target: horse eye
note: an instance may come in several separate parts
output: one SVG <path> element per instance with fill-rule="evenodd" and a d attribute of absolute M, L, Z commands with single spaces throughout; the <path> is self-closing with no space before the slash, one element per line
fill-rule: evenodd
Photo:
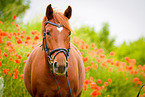
<path fill-rule="evenodd" d="M 50 31 L 47 31 L 47 35 L 50 35 Z"/>

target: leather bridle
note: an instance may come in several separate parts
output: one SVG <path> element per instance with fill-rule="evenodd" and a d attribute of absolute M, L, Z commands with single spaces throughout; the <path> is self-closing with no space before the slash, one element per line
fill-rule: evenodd
<path fill-rule="evenodd" d="M 62 95 L 59 88 L 57 81 L 53 72 L 53 68 L 54 62 L 55 57 L 60 53 L 64 53 L 64 54 L 66 58 L 66 67 L 68 67 L 68 61 L 70 49 L 70 34 L 72 33 L 69 33 L 69 48 L 68 49 L 64 48 L 57 48 L 53 50 L 50 52 L 49 53 L 49 49 L 47 45 L 46 38 L 46 29 L 44 29 L 44 32 L 42 44 L 41 47 L 42 45 L 42 51 L 44 48 L 44 41 L 45 43 L 45 49 L 47 56 L 47 57 L 49 60 L 48 61 L 50 65 L 50 69 L 56 83 L 58 89 L 61 97 L 62 97 Z M 59 28 L 64 27 L 63 25 L 58 25 L 52 22 L 48 21 L 47 21 L 45 25 L 46 26 L 48 24 L 50 24 Z M 69 82 L 68 77 L 68 73 L 66 69 L 66 76 L 69 89 L 71 97 L 73 97 L 72 94 Z M 55 53 L 56 51 L 56 53 L 52 59 L 51 55 Z"/>

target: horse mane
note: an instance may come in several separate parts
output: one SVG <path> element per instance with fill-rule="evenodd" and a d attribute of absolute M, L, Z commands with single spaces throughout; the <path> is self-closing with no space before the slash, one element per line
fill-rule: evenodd
<path fill-rule="evenodd" d="M 69 19 L 68 18 L 64 16 L 64 14 L 55 10 L 54 12 L 53 10 L 53 17 L 54 23 L 59 23 L 69 30 L 72 31 L 72 30 L 69 23 Z M 42 22 L 41 31 L 41 33 L 42 37 L 43 37 L 45 26 L 46 21 L 48 21 L 47 17 L 45 15 Z"/>

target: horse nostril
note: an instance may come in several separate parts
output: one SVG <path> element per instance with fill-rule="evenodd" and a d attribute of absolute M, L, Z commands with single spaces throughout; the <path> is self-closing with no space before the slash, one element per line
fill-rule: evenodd
<path fill-rule="evenodd" d="M 55 68 L 57 68 L 57 62 L 55 62 L 54 65 Z"/>

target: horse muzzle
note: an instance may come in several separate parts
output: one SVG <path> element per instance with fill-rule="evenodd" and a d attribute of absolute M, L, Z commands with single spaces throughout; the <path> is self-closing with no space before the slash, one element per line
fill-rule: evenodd
<path fill-rule="evenodd" d="M 66 72 L 68 68 L 68 62 L 65 62 L 64 65 L 60 65 L 58 62 L 54 62 L 53 65 L 53 72 L 57 75 L 64 75 Z"/>

